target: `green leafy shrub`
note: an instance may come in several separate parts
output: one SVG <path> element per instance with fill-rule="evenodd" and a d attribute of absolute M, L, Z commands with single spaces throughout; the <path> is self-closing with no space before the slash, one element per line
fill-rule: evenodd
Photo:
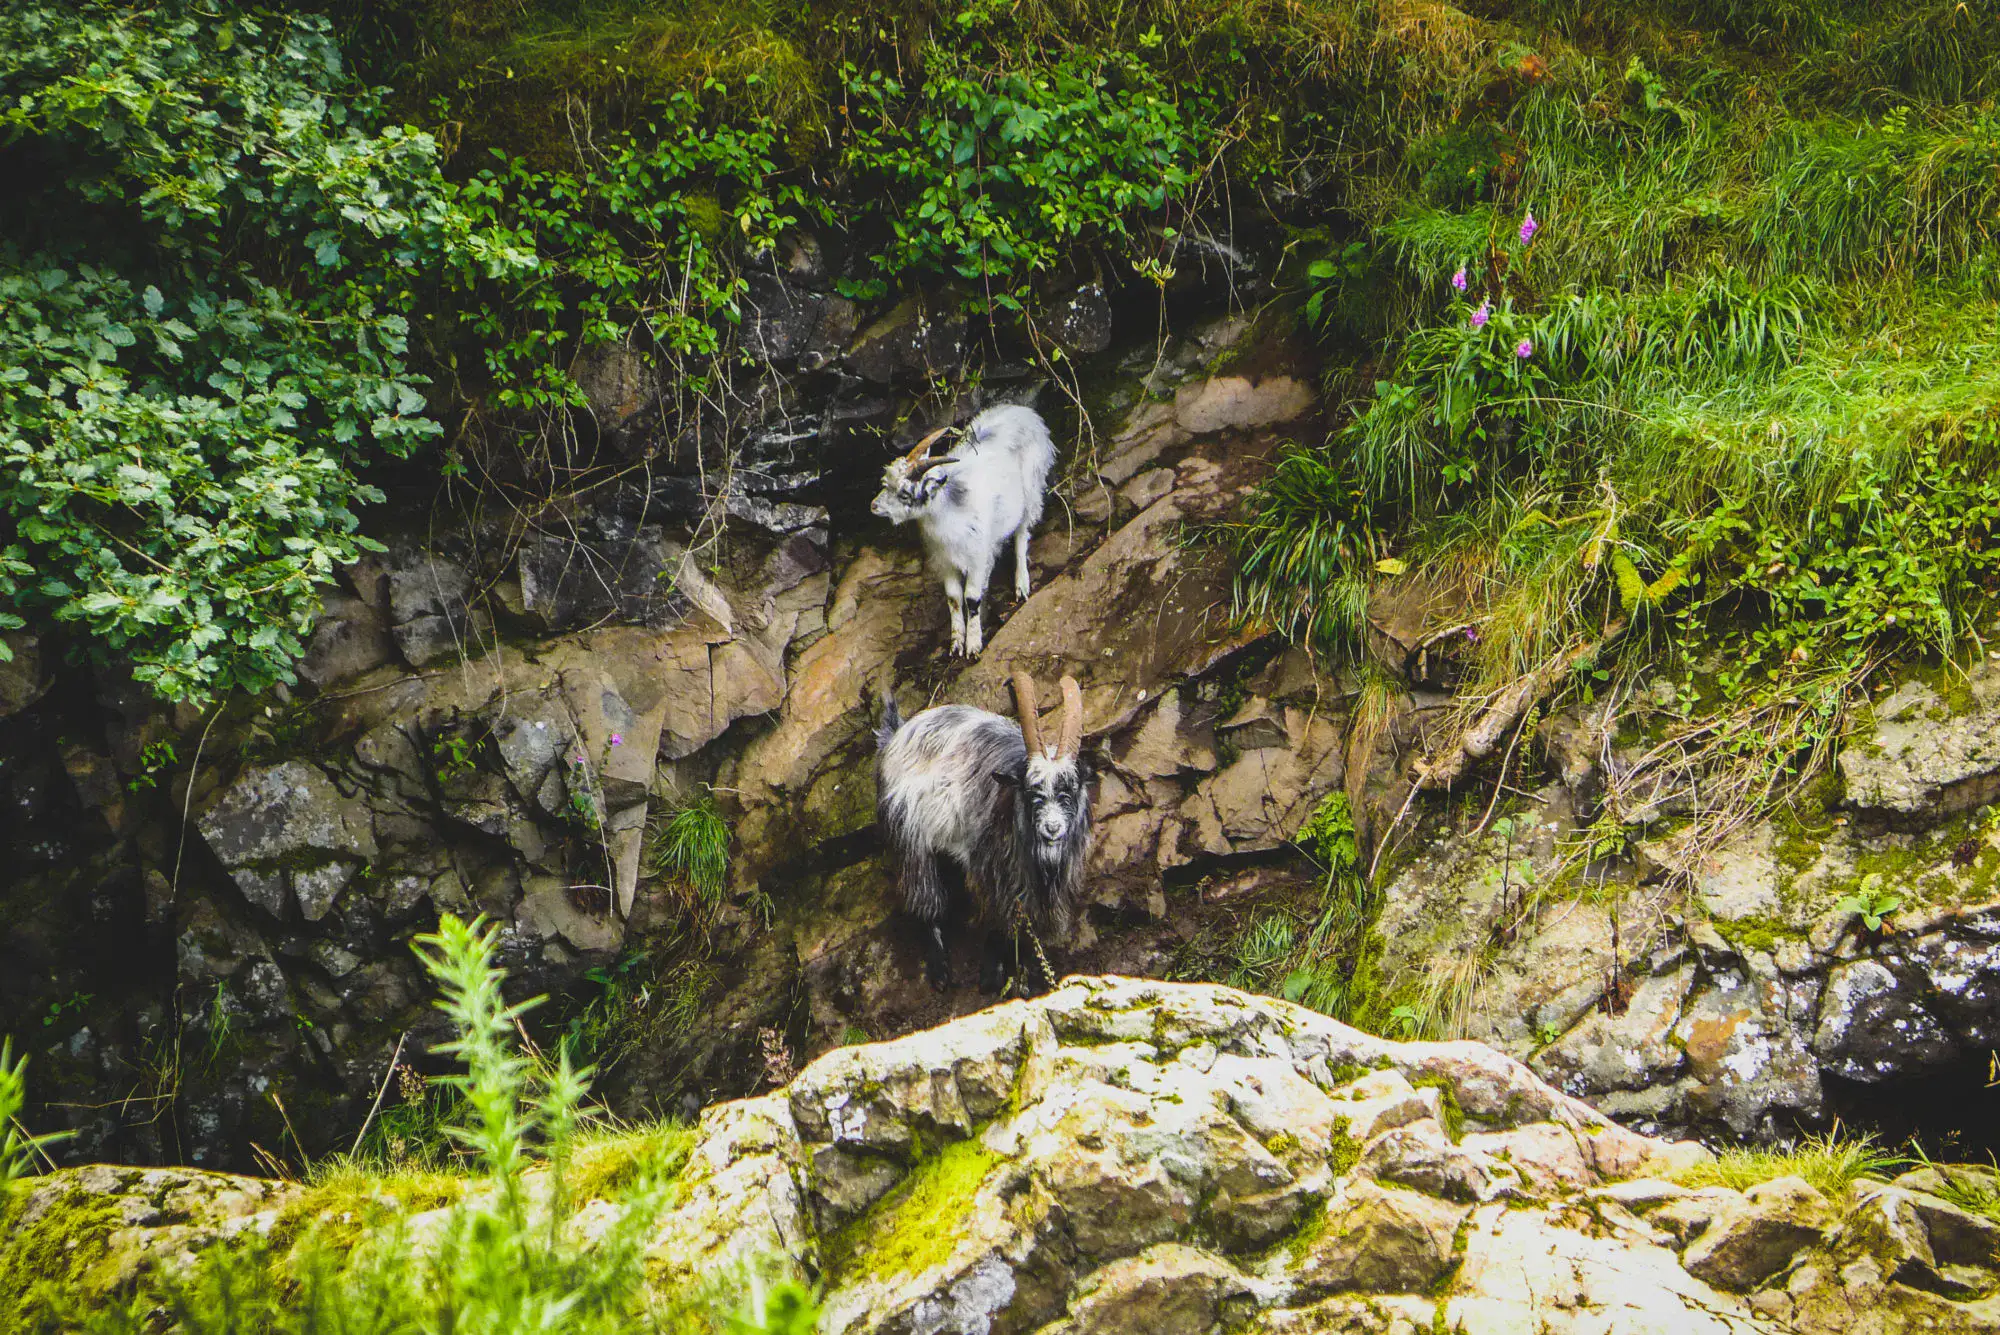
<path fill-rule="evenodd" d="M 495 149 L 496 165 L 481 170 L 453 196 L 472 226 L 513 252 L 537 257 L 535 283 L 519 284 L 512 269 L 487 263 L 480 252 L 460 251 L 455 280 L 461 324 L 480 349 L 499 404 L 527 408 L 586 403 L 569 370 L 577 349 L 630 340 L 640 349 L 692 360 L 681 367 L 699 388 L 705 360 L 724 350 L 726 328 L 740 321 L 739 300 L 746 287 L 738 261 L 763 255 L 808 206 L 802 189 L 777 175 L 774 128 L 763 120 L 734 124 L 707 116 L 693 91 L 677 91 L 652 110 L 644 135 L 621 136 L 600 145 L 581 169 L 534 168 L 525 158 Z"/>
<path fill-rule="evenodd" d="M 323 585 L 363 548 L 354 507 L 377 496 L 353 471 L 370 452 L 403 455 L 439 431 L 407 356 L 416 277 L 441 253 L 460 250 L 503 272 L 525 258 L 472 236 L 452 210 L 431 136 L 384 122 L 376 96 L 346 84 L 330 24 L 317 17 L 217 12 L 169 0 L 154 6 L 22 3 L 0 12 L 0 120 L 10 141 L 0 288 L 0 590 L 12 618 L 39 612 L 84 629 L 97 649 L 124 654 L 157 693 L 177 700 L 289 680 Z"/>
<path fill-rule="evenodd" d="M 980 41 L 993 18 L 990 8 L 973 3 L 953 16 L 958 39 L 937 47 L 920 85 L 888 70 L 849 67 L 846 90 L 850 103 L 847 167 L 879 182 L 888 243 L 870 259 L 885 280 L 910 272 L 944 274 L 969 284 L 968 310 L 1024 310 L 1033 276 L 1050 271 L 1084 245 L 1122 247 L 1136 267 L 1146 270 L 1164 241 L 1140 241 L 1137 228 L 1183 198 L 1196 181 L 1209 128 L 1204 102 L 1168 85 L 1152 67 L 1124 52 L 1077 46 L 1045 62 L 1016 60 Z M 863 294 L 882 291 L 880 282 L 849 287 Z"/>

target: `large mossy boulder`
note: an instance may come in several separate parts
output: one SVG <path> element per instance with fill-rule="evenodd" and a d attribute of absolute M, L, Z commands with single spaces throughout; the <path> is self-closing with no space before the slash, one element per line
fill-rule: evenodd
<path fill-rule="evenodd" d="M 813 1063 L 784 1090 L 704 1112 L 659 1219 L 649 1222 L 649 1282 L 663 1295 L 698 1291 L 745 1266 L 819 1283 L 826 1335 L 1153 1332 L 1263 1331 L 1670 1332 L 2000 1331 L 2000 1227 L 1935 1193 L 1965 1195 L 1955 1169 L 1824 1192 L 1784 1176 L 1749 1189 L 1684 1186 L 1675 1178 L 1714 1173 L 1703 1149 L 1631 1133 L 1539 1080 L 1525 1065 L 1479 1044 L 1389 1042 L 1290 1004 L 1214 986 L 1090 977 L 892 1042 L 843 1048 Z M 40 1279 L 98 1301 L 116 1295 L 149 1259 L 180 1265 L 193 1248 L 253 1233 L 283 1248 L 313 1212 L 368 1227 L 399 1219 L 418 1248 L 441 1203 L 375 1192 L 371 1209 L 314 1205 L 311 1190 L 217 1175 L 96 1168 L 55 1173 L 15 1195 L 0 1261 L 10 1302 Z M 618 1204 L 585 1199 L 571 1227 L 601 1229 Z"/>

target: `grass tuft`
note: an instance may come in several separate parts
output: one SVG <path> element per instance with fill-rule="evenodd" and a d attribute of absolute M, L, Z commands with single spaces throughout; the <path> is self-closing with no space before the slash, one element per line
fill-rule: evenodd
<path fill-rule="evenodd" d="M 645 859 L 647 874 L 673 887 L 683 896 L 690 911 L 703 918 L 715 912 L 726 890 L 731 833 L 711 795 L 705 795 L 668 809 L 648 827 Z"/>
<path fill-rule="evenodd" d="M 1908 1160 L 1879 1148 L 1872 1136 L 1845 1137 L 1836 1132 L 1809 1136 L 1792 1147 L 1777 1149 L 1737 1148 L 1724 1150 L 1712 1161 L 1694 1165 L 1675 1175 L 1676 1182 L 1689 1187 L 1719 1186 L 1739 1191 L 1780 1177 L 1799 1176 L 1836 1203 L 1848 1199 L 1858 1181 L 1884 1178 L 1910 1165 Z"/>

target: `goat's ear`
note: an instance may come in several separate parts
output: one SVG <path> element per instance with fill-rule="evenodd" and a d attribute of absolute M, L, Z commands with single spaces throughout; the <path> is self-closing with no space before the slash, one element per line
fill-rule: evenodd
<path fill-rule="evenodd" d="M 994 770 L 993 775 L 994 780 L 1004 788 L 1017 789 L 1022 785 L 1024 775 L 1010 770 Z"/>

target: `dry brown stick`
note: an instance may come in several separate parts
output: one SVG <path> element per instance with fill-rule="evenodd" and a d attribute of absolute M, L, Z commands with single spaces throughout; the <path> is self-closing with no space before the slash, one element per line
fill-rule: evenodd
<path fill-rule="evenodd" d="M 399 1038 L 391 1059 L 375 1098 L 350 1151 L 350 1157 L 358 1154 L 367 1131 L 385 1096 L 388 1085 L 396 1070 L 407 1035 L 406 1030 Z"/>
<path fill-rule="evenodd" d="M 1598 639 L 1527 674 L 1499 692 L 1463 732 L 1453 752 L 1434 763 L 1419 760 L 1413 778 L 1414 787 L 1421 791 L 1452 787 L 1473 763 L 1490 755 L 1533 706 L 1554 688 L 1559 680 L 1579 664 L 1595 658 L 1622 636 L 1630 622 L 1620 619 L 1609 624 Z"/>

